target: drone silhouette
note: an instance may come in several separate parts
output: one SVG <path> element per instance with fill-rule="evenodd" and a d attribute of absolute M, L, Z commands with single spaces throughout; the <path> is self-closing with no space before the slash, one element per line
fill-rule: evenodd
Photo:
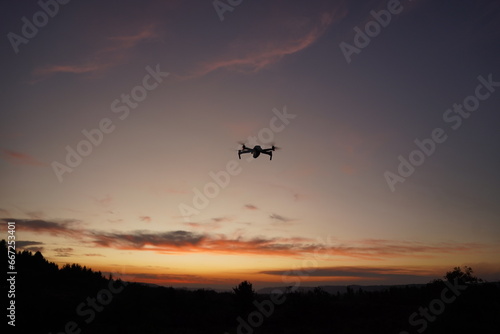
<path fill-rule="evenodd" d="M 267 149 L 263 149 L 261 146 L 257 145 L 252 148 L 247 147 L 244 143 L 240 145 L 242 145 L 242 149 L 238 150 L 238 155 L 240 160 L 241 159 L 241 155 L 244 154 L 251 153 L 253 156 L 253 158 L 258 158 L 261 154 L 265 154 L 270 156 L 270 160 L 272 160 L 273 155 L 273 151 L 274 151 L 279 148 L 272 145 L 272 147 Z"/>

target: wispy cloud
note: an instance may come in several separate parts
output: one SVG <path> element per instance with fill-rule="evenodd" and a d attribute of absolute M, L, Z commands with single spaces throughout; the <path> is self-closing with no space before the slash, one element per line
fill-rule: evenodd
<path fill-rule="evenodd" d="M 319 254 L 332 257 L 356 258 L 368 260 L 380 260 L 399 257 L 418 258 L 432 258 L 440 254 L 447 254 L 480 252 L 486 249 L 487 245 L 475 243 L 428 243 L 416 241 L 400 240 L 367 239 L 344 242 L 336 240 L 328 244 L 317 243 L 312 239 L 298 237 L 282 238 L 271 238 L 261 237 L 245 238 L 240 235 L 230 237 L 221 233 L 214 234 L 193 232 L 180 230 L 163 232 L 140 231 L 124 232 L 106 232 L 82 229 L 79 223 L 75 221 L 69 221 L 53 222 L 41 220 L 23 220 L 3 218 L 4 221 L 16 221 L 19 230 L 30 231 L 79 239 L 99 247 L 143 251 L 152 251 L 160 253 L 189 253 L 196 252 L 230 254 L 250 254 L 280 256 L 304 256 L 312 254 Z"/>
<path fill-rule="evenodd" d="M 181 274 L 164 274 L 142 273 L 135 273 L 131 275 L 133 275 L 135 280 L 138 281 L 150 283 L 165 284 L 205 284 L 220 283 L 220 280 L 214 280 L 206 278 L 202 276 L 197 275 Z"/>
<path fill-rule="evenodd" d="M 273 224 L 285 225 L 289 225 L 295 219 L 288 218 L 278 214 L 274 213 L 273 213 L 268 217 L 270 218 L 274 221 Z"/>
<path fill-rule="evenodd" d="M 219 229 L 222 227 L 222 223 L 231 221 L 233 219 L 231 219 L 227 217 L 219 217 L 215 218 L 212 218 L 210 221 L 206 222 L 190 222 L 184 224 L 192 228 L 204 231 L 210 231 L 214 230 Z"/>
<path fill-rule="evenodd" d="M 402 282 L 422 283 L 427 282 L 435 278 L 440 276 L 445 272 L 446 268 L 440 269 L 427 267 L 415 268 L 379 267 L 375 267 L 361 266 L 357 267 L 351 266 L 340 266 L 336 267 L 302 268 L 299 270 L 293 269 L 281 270 L 266 270 L 258 273 L 273 276 L 294 276 L 306 281 L 311 281 L 316 282 L 320 281 L 329 282 L 336 282 L 336 284 L 358 282 L 358 284 L 402 284 Z"/>
<path fill-rule="evenodd" d="M 187 248 L 199 245 L 205 237 L 191 232 L 179 230 L 180 231 L 175 231 L 160 233 L 151 233 L 140 231 L 127 234 L 121 233 L 108 233 L 90 232 L 94 243 L 100 246 L 105 247 L 128 249 L 150 249 L 157 248 L 157 250 L 170 250 Z"/>
<path fill-rule="evenodd" d="M 247 204 L 243 207 L 249 210 L 258 210 L 258 207 L 254 206 L 256 205 L 249 204 Z"/>
<path fill-rule="evenodd" d="M 317 253 L 335 257 L 359 258 L 369 260 L 379 260 L 397 257 L 424 258 L 431 258 L 439 254 L 447 253 L 479 251 L 484 247 L 480 244 L 448 243 L 440 244 L 406 241 L 376 240 L 363 240 L 346 243 L 340 243 L 329 245 L 315 243 L 312 239 L 302 238 L 268 238 L 262 237 L 246 238 L 240 237 L 230 238 L 223 234 L 213 234 L 178 231 L 159 233 L 153 233 L 145 231 L 136 231 L 129 233 L 106 233 L 92 232 L 92 240 L 97 246 L 122 249 L 154 251 L 164 253 L 207 252 L 231 254 L 250 254 L 284 256 L 305 256 L 306 254 Z"/>
<path fill-rule="evenodd" d="M 73 248 L 56 248 L 52 250 L 57 254 L 54 256 L 59 257 L 69 257 L 73 255 Z"/>
<path fill-rule="evenodd" d="M 139 217 L 140 221 L 149 223 L 150 221 L 151 223 L 152 219 L 150 216 L 141 216 Z"/>
<path fill-rule="evenodd" d="M 304 268 L 301 270 L 288 269 L 290 270 L 275 270 L 261 271 L 260 273 L 271 275 L 282 275 L 287 274 L 295 276 L 304 276 L 327 277 L 352 277 L 375 278 L 385 277 L 404 276 L 414 276 L 431 275 L 433 271 L 418 269 L 410 269 L 375 267 L 355 267 L 341 266 L 339 267 Z"/>
<path fill-rule="evenodd" d="M 21 248 L 23 248 L 36 245 L 41 245 L 44 243 L 36 241 L 19 240 L 17 241 L 16 242 L 16 247 Z"/>
<path fill-rule="evenodd" d="M 41 246 L 45 243 L 42 242 L 34 241 L 21 240 L 17 240 L 16 242 L 16 246 L 17 250 L 24 250 L 32 252 L 43 251 L 44 247 Z"/>
<path fill-rule="evenodd" d="M 18 165 L 43 166 L 47 165 L 46 164 L 46 163 L 40 161 L 32 156 L 29 155 L 21 152 L 5 149 L 1 150 L 1 155 L 3 159 L 13 164 Z"/>
<path fill-rule="evenodd" d="M 105 69 L 111 66 L 110 64 L 103 62 L 94 61 L 89 63 L 80 64 L 62 65 L 50 65 L 42 67 L 35 69 L 34 74 L 37 77 L 47 77 L 54 74 L 59 73 L 81 74 Z"/>
<path fill-rule="evenodd" d="M 134 47 L 140 43 L 144 41 L 153 39 L 157 37 L 157 33 L 154 24 L 150 24 L 145 26 L 135 34 L 130 35 L 114 36 L 109 37 L 108 39 L 111 45 L 108 47 L 100 51 L 100 53 L 120 52 Z"/>
<path fill-rule="evenodd" d="M 316 42 L 325 32 L 330 25 L 345 15 L 345 9 L 342 2 L 335 7 L 327 9 L 322 8 L 306 16 L 301 12 L 284 12 L 285 6 L 280 7 L 281 11 L 279 15 L 274 15 L 276 11 L 269 7 L 268 14 L 260 17 L 258 25 L 252 25 L 240 36 L 226 45 L 224 51 L 218 56 L 199 65 L 197 70 L 191 73 L 188 77 L 202 76 L 220 69 L 245 73 L 254 73 L 278 62 L 286 56 L 294 54 L 306 49 Z"/>
<path fill-rule="evenodd" d="M 57 64 L 47 65 L 36 68 L 33 72 L 33 79 L 31 83 L 35 83 L 53 75 L 59 73 L 82 74 L 98 72 L 103 71 L 123 63 L 128 59 L 129 55 L 128 51 L 136 47 L 142 42 L 154 39 L 157 35 L 154 25 L 148 24 L 139 29 L 137 33 L 128 35 L 116 36 L 108 36 L 106 42 L 107 46 L 96 51 L 90 57 L 88 54 L 85 61 L 63 64 Z"/>
<path fill-rule="evenodd" d="M 41 233 L 46 233 L 55 236 L 66 236 L 80 239 L 82 237 L 83 231 L 80 227 L 80 222 L 75 220 L 64 220 L 59 222 L 49 221 L 37 219 L 31 220 L 11 218 L 0 218 L 5 222 L 16 221 L 16 229 L 21 230 L 34 232 Z"/>

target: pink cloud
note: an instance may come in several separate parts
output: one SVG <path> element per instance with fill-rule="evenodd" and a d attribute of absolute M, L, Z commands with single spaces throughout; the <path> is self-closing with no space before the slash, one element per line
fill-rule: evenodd
<path fill-rule="evenodd" d="M 216 217 L 218 218 L 213 218 L 208 222 L 203 223 L 193 222 L 186 223 L 184 224 L 194 229 L 209 231 L 218 229 L 222 227 L 222 223 L 231 221 L 231 219 L 227 217 Z"/>
<path fill-rule="evenodd" d="M 222 69 L 245 73 L 254 73 L 278 62 L 286 56 L 294 54 L 308 48 L 323 35 L 331 24 L 345 15 L 345 9 L 340 5 L 336 8 L 316 13 L 309 17 L 304 18 L 302 13 L 288 13 L 282 16 L 276 16 L 270 15 L 259 20 L 259 24 L 250 29 L 245 33 L 249 36 L 241 36 L 238 40 L 231 42 L 221 54 L 225 55 L 208 61 L 200 65 L 197 70 L 193 71 L 187 78 L 202 76 L 217 70 Z"/>
<path fill-rule="evenodd" d="M 2 149 L 2 155 L 3 159 L 13 164 L 20 165 L 41 166 L 45 166 L 46 164 L 27 154 L 11 150 L 4 149 L 3 151 Z"/>
<path fill-rule="evenodd" d="M 133 48 L 138 44 L 144 41 L 153 39 L 157 37 L 157 34 L 154 26 L 152 24 L 142 28 L 137 34 L 112 37 L 107 38 L 112 42 L 116 42 L 108 48 L 101 51 L 102 53 L 120 51 L 127 49 Z"/>
<path fill-rule="evenodd" d="M 152 221 L 152 218 L 149 216 L 140 216 L 139 218 L 142 222 L 146 222 L 148 223 Z"/>
<path fill-rule="evenodd" d="M 93 55 L 85 57 L 92 61 L 80 62 L 82 63 L 49 65 L 37 68 L 33 71 L 34 78 L 30 83 L 35 83 L 55 74 L 60 73 L 83 74 L 103 71 L 115 66 L 122 64 L 129 57 L 128 50 L 132 49 L 142 42 L 156 38 L 157 36 L 154 25 L 151 24 L 142 28 L 138 33 L 130 35 L 108 37 L 106 42 L 108 46 L 98 50 Z"/>

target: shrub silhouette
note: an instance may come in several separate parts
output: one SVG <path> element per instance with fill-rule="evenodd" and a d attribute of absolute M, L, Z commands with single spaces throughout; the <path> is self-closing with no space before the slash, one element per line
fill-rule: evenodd
<path fill-rule="evenodd" d="M 236 304 L 240 312 L 245 313 L 249 312 L 252 308 L 252 303 L 255 299 L 255 292 L 251 283 L 245 280 L 237 286 L 233 288 L 234 295 Z"/>

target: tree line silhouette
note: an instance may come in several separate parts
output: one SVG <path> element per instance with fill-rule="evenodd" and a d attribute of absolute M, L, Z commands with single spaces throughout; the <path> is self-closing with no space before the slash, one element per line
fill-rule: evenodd
<path fill-rule="evenodd" d="M 472 267 L 456 267 L 442 278 L 423 285 L 391 286 L 379 291 L 366 291 L 361 287 L 348 287 L 345 293 L 332 294 L 319 287 L 305 292 L 284 287 L 281 294 L 260 294 L 255 292 L 250 282 L 243 281 L 231 291 L 219 292 L 209 289 L 192 290 L 124 282 L 77 264 L 67 264 L 61 267 L 46 260 L 40 252 L 33 253 L 25 250 L 16 254 L 16 333 L 96 333 L 182 333 L 186 334 L 209 333 L 281 334 L 308 333 L 443 333 L 498 333 L 500 328 L 500 282 L 484 282 L 473 274 Z M 3 239 L 0 246 L 3 258 L 7 259 L 7 246 Z M 422 310 L 430 310 L 429 315 L 421 315 Z M 6 278 L 0 285 L 7 290 Z"/>

